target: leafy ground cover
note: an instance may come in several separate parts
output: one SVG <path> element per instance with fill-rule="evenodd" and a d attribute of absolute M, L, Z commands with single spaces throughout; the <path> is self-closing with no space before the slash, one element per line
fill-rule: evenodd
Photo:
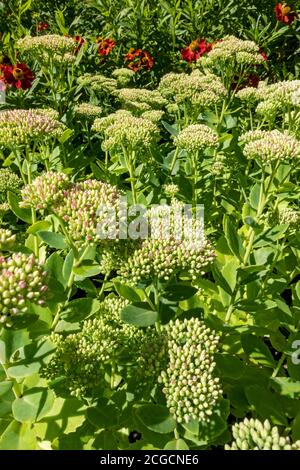
<path fill-rule="evenodd" d="M 0 323 L 0 450 L 9 449 L 183 449 L 300 450 L 300 258 L 299 165 L 300 152 L 299 5 L 274 2 L 175 1 L 24 1 L 0 2 Z M 178 238 L 178 227 L 185 235 Z"/>

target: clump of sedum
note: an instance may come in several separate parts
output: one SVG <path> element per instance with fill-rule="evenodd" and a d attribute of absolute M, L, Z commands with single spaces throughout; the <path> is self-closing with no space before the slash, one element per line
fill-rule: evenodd
<path fill-rule="evenodd" d="M 71 63 L 76 60 L 76 55 L 77 43 L 72 38 L 55 34 L 49 34 L 51 35 L 31 36 L 27 36 L 18 40 L 17 45 L 18 49 L 22 52 L 33 57 L 42 63 L 46 63 L 52 60 L 55 62 L 61 63 L 62 61 Z"/>
<path fill-rule="evenodd" d="M 196 318 L 172 321 L 167 325 L 166 330 L 168 341 L 168 364 L 166 370 L 162 371 L 158 380 L 163 384 L 163 392 L 166 397 L 167 405 L 177 422 L 183 422 L 187 423 L 192 420 L 208 421 L 213 413 L 218 401 L 222 394 L 222 390 L 219 382 L 219 378 L 214 375 L 215 366 L 214 355 L 217 349 L 219 338 L 214 331 L 210 330 L 203 322 Z"/>
<path fill-rule="evenodd" d="M 45 113 L 45 110 L 33 109 L 26 110 L 24 109 L 18 109 L 16 110 L 6 110 L 0 112 L 0 146 L 8 147 L 25 144 L 38 140 L 44 140 L 50 138 L 57 138 L 62 135 L 66 127 L 62 123 Z"/>
<path fill-rule="evenodd" d="M 259 46 L 254 41 L 248 40 L 244 40 L 237 38 L 234 36 L 227 36 L 222 40 L 215 43 L 210 51 L 207 55 L 200 58 L 199 62 L 202 66 L 210 68 L 225 66 L 229 66 L 233 67 L 236 65 L 258 65 L 264 63 L 265 59 L 260 52 Z"/>
<path fill-rule="evenodd" d="M 75 114 L 80 117 L 82 117 L 88 119 L 94 119 L 98 117 L 102 114 L 102 109 L 100 106 L 94 105 L 90 103 L 81 103 L 77 105 L 76 105 L 74 109 Z"/>
<path fill-rule="evenodd" d="M 257 419 L 250 418 L 252 419 L 245 418 L 244 420 L 232 426 L 232 434 L 234 439 L 231 445 L 225 445 L 225 450 L 300 450 L 300 439 L 293 444 L 288 436 L 281 436 L 277 427 L 276 426 L 272 426 L 268 420 L 262 422 Z"/>
<path fill-rule="evenodd" d="M 174 138 L 174 142 L 177 147 L 183 149 L 187 150 L 189 152 L 197 152 L 205 150 L 207 148 L 214 148 L 218 147 L 218 136 L 216 132 L 211 129 L 207 126 L 202 124 L 192 124 L 185 128 Z"/>
<path fill-rule="evenodd" d="M 15 244 L 16 240 L 16 235 L 14 234 L 12 234 L 11 230 L 2 228 L 0 228 L 0 251 L 9 251 L 12 249 Z"/>
<path fill-rule="evenodd" d="M 10 316 L 27 313 L 28 309 L 27 302 L 32 302 L 40 305 L 44 305 L 44 298 L 47 287 L 45 283 L 47 274 L 43 267 L 33 255 L 28 255 L 21 253 L 13 253 L 10 257 L 6 258 L 3 256 L 0 257 L 0 321 L 6 323 Z"/>
<path fill-rule="evenodd" d="M 244 154 L 249 159 L 256 159 L 265 164 L 269 164 L 275 161 L 275 162 L 279 160 L 284 161 L 292 160 L 300 157 L 300 143 L 297 139 L 286 132 L 282 132 L 278 130 L 266 131 L 257 130 L 255 131 L 250 131 L 242 135 L 239 140 L 244 144 Z"/>
<path fill-rule="evenodd" d="M 115 94 L 121 103 L 123 107 L 137 113 L 138 114 L 155 109 L 159 109 L 158 110 L 167 104 L 167 99 L 163 98 L 160 92 L 156 90 L 152 90 L 133 88 L 123 88 L 115 91 L 114 95 Z"/>
<path fill-rule="evenodd" d="M 53 205 L 62 198 L 61 190 L 65 189 L 70 186 L 70 181 L 67 175 L 63 173 L 50 171 L 42 174 L 34 179 L 32 183 L 25 186 L 21 192 L 22 199 L 20 203 L 20 206 L 25 208 L 30 207 L 34 208 L 38 210 L 45 209 Z"/>

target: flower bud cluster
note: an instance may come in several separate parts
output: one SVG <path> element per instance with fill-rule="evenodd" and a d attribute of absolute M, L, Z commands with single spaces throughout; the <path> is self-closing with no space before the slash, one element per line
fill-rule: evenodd
<path fill-rule="evenodd" d="M 166 327 L 168 339 L 168 352 L 169 358 L 167 368 L 161 372 L 159 380 L 163 385 L 163 390 L 170 412 L 179 423 L 183 422 L 187 423 L 192 420 L 208 421 L 213 413 L 216 406 L 222 394 L 219 378 L 215 377 L 214 373 L 215 367 L 214 354 L 217 349 L 219 338 L 214 331 L 210 330 L 203 322 L 196 318 L 171 321 Z"/>
<path fill-rule="evenodd" d="M 257 419 L 250 418 L 252 419 L 245 418 L 244 420 L 232 426 L 232 434 L 234 439 L 231 445 L 225 445 L 225 450 L 300 450 L 300 439 L 293 444 L 288 436 L 281 436 L 277 427 L 272 425 L 268 420 L 262 422 Z"/>
<path fill-rule="evenodd" d="M 64 124 L 50 117 L 45 112 L 45 110 L 33 109 L 26 110 L 24 109 L 18 109 L 16 110 L 6 110 L 0 112 L 0 145 L 7 147 L 14 145 L 21 145 L 34 140 L 50 138 L 57 138 L 64 132 L 65 128 Z"/>
<path fill-rule="evenodd" d="M 117 80 L 117 83 L 119 87 L 125 87 L 130 84 L 133 80 L 136 73 L 132 70 L 127 68 L 117 68 L 119 69 L 115 69 L 112 73 L 112 77 Z"/>
<path fill-rule="evenodd" d="M 162 97 L 161 93 L 157 90 L 153 90 L 134 88 L 122 88 L 115 91 L 114 95 L 115 94 L 121 103 L 123 107 L 137 113 L 138 115 L 146 111 L 150 111 L 154 109 L 159 109 L 167 104 L 167 100 Z"/>
<path fill-rule="evenodd" d="M 108 127 L 112 125 L 117 122 L 132 116 L 131 112 L 126 110 L 118 110 L 114 113 L 112 113 L 107 116 L 100 118 L 96 118 L 92 126 L 92 130 L 99 133 L 104 135 L 104 133 Z"/>
<path fill-rule="evenodd" d="M 207 148 L 218 148 L 218 134 L 207 126 L 202 124 L 192 124 L 185 128 L 174 138 L 174 142 L 177 147 L 183 149 L 187 150 L 189 152 L 197 152 L 205 150 Z"/>
<path fill-rule="evenodd" d="M 16 235 L 14 234 L 12 234 L 11 230 L 2 228 L 0 228 L 0 251 L 10 251 L 13 247 L 16 241 Z"/>
<path fill-rule="evenodd" d="M 259 48 L 254 41 L 237 39 L 235 36 L 227 36 L 221 41 L 216 42 L 213 46 L 211 51 L 207 53 L 207 55 L 200 58 L 198 62 L 204 67 L 213 68 L 216 66 L 219 68 L 221 63 L 224 66 L 232 65 L 230 66 L 239 65 L 258 65 L 264 63 L 265 59 L 260 52 Z"/>
<path fill-rule="evenodd" d="M 23 38 L 18 40 L 17 47 L 23 52 L 29 54 L 39 60 L 45 61 L 43 60 L 46 58 L 52 57 L 56 56 L 60 60 L 66 55 L 70 54 L 75 58 L 75 53 L 77 46 L 76 42 L 71 38 L 66 36 L 62 36 L 55 34 L 49 34 L 51 35 L 31 36 L 27 36 Z"/>
<path fill-rule="evenodd" d="M 284 207 L 286 208 L 279 209 L 278 219 L 280 224 L 288 225 L 289 231 L 290 232 L 298 232 L 300 228 L 300 211 L 298 211 L 289 207 Z"/>
<path fill-rule="evenodd" d="M 199 70 L 194 70 L 191 74 L 179 73 L 169 73 L 162 77 L 158 89 L 162 95 L 170 101 L 178 104 L 185 103 L 198 109 L 202 107 L 208 107 L 216 105 L 226 97 L 226 90 L 219 77 L 211 73 L 202 74 Z"/>
<path fill-rule="evenodd" d="M 102 113 L 102 109 L 100 106 L 94 105 L 90 103 L 81 103 L 77 105 L 76 105 L 74 109 L 75 114 L 81 117 L 89 119 L 93 119 L 99 117 Z"/>
<path fill-rule="evenodd" d="M 28 311 L 27 301 L 32 302 L 40 305 L 44 305 L 44 295 L 47 289 L 45 282 L 45 278 L 47 274 L 42 265 L 36 259 L 33 255 L 26 255 L 22 253 L 13 253 L 11 257 L 7 258 L 0 256 L 0 322 L 7 322 L 9 316 L 25 313 Z"/>
<path fill-rule="evenodd" d="M 7 192 L 10 191 L 14 192 L 18 192 L 20 188 L 22 185 L 22 181 L 17 174 L 16 174 L 10 170 L 5 168 L 1 168 L 3 169 L 0 169 L 0 192 L 1 194 L 6 196 Z"/>
<path fill-rule="evenodd" d="M 269 164 L 275 161 L 281 160 L 284 161 L 300 157 L 300 142 L 286 132 L 281 132 L 277 130 L 269 131 L 263 131 L 259 130 L 257 131 L 250 131 L 242 135 L 239 140 L 245 144 L 244 151 L 245 156 L 249 159 L 257 159 L 265 164 Z"/>
<path fill-rule="evenodd" d="M 78 78 L 78 84 L 82 86 L 103 94 L 109 94 L 113 92 L 117 87 L 117 80 L 107 77 L 101 74 L 92 75 L 87 73 L 82 76 Z"/>
<path fill-rule="evenodd" d="M 62 198 L 61 190 L 68 188 L 71 184 L 68 176 L 63 173 L 50 171 L 42 174 L 34 179 L 32 183 L 25 186 L 21 192 L 22 199 L 20 203 L 20 207 L 31 207 L 38 210 L 45 209 L 55 204 L 58 200 Z"/>

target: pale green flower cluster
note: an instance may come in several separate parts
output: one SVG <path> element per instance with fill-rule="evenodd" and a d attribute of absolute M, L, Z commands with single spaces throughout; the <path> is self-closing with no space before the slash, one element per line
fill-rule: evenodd
<path fill-rule="evenodd" d="M 62 195 L 61 190 L 66 189 L 70 186 L 70 181 L 68 176 L 63 173 L 50 171 L 42 174 L 34 179 L 32 183 L 25 186 L 24 187 L 21 192 L 22 199 L 20 203 L 20 207 L 31 207 L 40 210 L 45 209 L 55 204 L 58 200 L 62 199 Z"/>
<path fill-rule="evenodd" d="M 121 113 L 115 113 L 113 121 L 104 131 L 104 139 L 103 146 L 104 150 L 109 151 L 115 148 L 124 147 L 131 150 L 136 150 L 147 149 L 156 143 L 159 137 L 159 131 L 157 126 L 149 120 L 142 117 L 136 117 L 129 114 Z M 98 130 L 99 121 L 94 123 L 93 129 Z"/>
<path fill-rule="evenodd" d="M 265 164 L 269 164 L 275 161 L 281 160 L 286 161 L 300 157 L 300 142 L 292 136 L 285 132 L 281 132 L 277 130 L 269 131 L 264 131 L 258 130 L 256 131 L 250 131 L 242 135 L 239 140 L 244 144 L 244 154 L 249 159 L 257 159 Z"/>
<path fill-rule="evenodd" d="M 96 132 L 101 133 L 99 134 L 104 134 L 107 128 L 117 122 L 132 116 L 131 112 L 126 110 L 117 110 L 116 112 L 104 117 L 95 119 L 91 129 Z"/>
<path fill-rule="evenodd" d="M 135 364 L 138 356 L 137 352 L 143 339 L 144 331 L 122 322 L 120 318 L 120 312 L 127 305 L 128 301 L 113 297 L 108 297 L 102 302 L 97 317 L 83 321 L 80 332 L 67 335 L 53 333 L 49 338 L 56 347 L 55 353 L 48 365 L 42 371 L 42 375 L 50 380 L 60 377 L 65 377 L 67 386 L 73 396 L 79 397 L 88 396 L 95 396 L 100 390 L 101 385 L 105 385 L 105 374 L 112 363 L 116 364 L 124 358 L 126 362 Z"/>
<path fill-rule="evenodd" d="M 127 68 L 117 68 L 119 69 L 115 69 L 112 73 L 112 77 L 116 79 L 119 87 L 123 87 L 127 86 L 133 81 L 135 74 L 135 72 Z"/>
<path fill-rule="evenodd" d="M 76 57 L 75 53 L 77 45 L 73 38 L 68 37 L 55 34 L 49 34 L 51 35 L 31 36 L 27 36 L 18 40 L 17 45 L 18 49 L 22 52 L 31 55 L 42 63 L 48 62 L 50 58 L 55 62 L 59 63 L 62 61 L 71 63 L 75 61 Z"/>
<path fill-rule="evenodd" d="M 188 274 L 192 279 L 196 279 L 205 273 L 205 269 L 214 261 L 215 254 L 210 242 L 205 237 L 185 238 L 181 239 L 171 235 L 169 238 L 149 238 L 144 240 L 141 244 L 120 268 L 119 273 L 124 282 L 135 285 L 142 281 L 149 281 L 155 279 L 167 281 L 173 276 L 182 273 Z"/>
<path fill-rule="evenodd" d="M 22 181 L 17 174 L 16 174 L 10 170 L 5 168 L 1 168 L 3 169 L 0 169 L 0 193 L 6 197 L 7 192 L 10 191 L 14 192 L 18 192 L 20 188 L 22 185 Z"/>
<path fill-rule="evenodd" d="M 215 332 L 206 327 L 204 323 L 196 318 L 172 321 L 166 326 L 166 330 L 168 341 L 168 363 L 166 369 L 161 372 L 159 380 L 163 385 L 163 390 L 170 412 L 179 423 L 183 422 L 187 423 L 192 420 L 209 421 L 222 394 L 219 378 L 214 375 L 216 364 L 214 360 L 214 354 L 217 350 L 219 339 Z"/>
<path fill-rule="evenodd" d="M 126 109 L 128 109 L 138 114 L 138 115 L 146 111 L 150 111 L 154 109 L 159 109 L 167 104 L 167 100 L 162 97 L 161 93 L 157 90 L 150 90 L 142 88 L 122 88 L 115 91 L 114 95 L 115 94 L 122 105 Z"/>
<path fill-rule="evenodd" d="M 13 247 L 16 241 L 16 235 L 14 234 L 12 234 L 11 230 L 2 228 L 0 228 L 0 251 L 10 251 Z"/>
<path fill-rule="evenodd" d="M 45 113 L 45 110 L 33 109 L 26 110 L 24 109 L 18 109 L 14 110 L 10 110 L 0 111 L 0 145 L 7 147 L 25 144 L 35 140 L 51 138 L 57 138 L 62 135 L 62 134 L 66 128 L 65 125 Z"/>
<path fill-rule="evenodd" d="M 105 94 L 109 94 L 113 92 L 117 87 L 117 80 L 107 77 L 101 74 L 91 74 L 87 73 L 82 76 L 78 78 L 78 84 L 84 87 L 90 88 L 92 90 Z"/>
<path fill-rule="evenodd" d="M 158 89 L 162 95 L 172 103 L 181 104 L 185 103 L 194 106 L 198 109 L 202 107 L 208 107 L 216 105 L 226 97 L 226 90 L 219 77 L 211 73 L 206 73 L 204 74 L 197 70 L 194 70 L 191 74 L 179 73 L 169 73 L 162 77 Z"/>
<path fill-rule="evenodd" d="M 244 420 L 232 426 L 232 434 L 234 439 L 231 445 L 225 445 L 225 450 L 300 450 L 300 439 L 293 444 L 288 436 L 281 436 L 277 427 L 276 426 L 272 426 L 268 420 L 262 422 L 257 419 L 250 418 L 252 419 L 245 418 Z"/>
<path fill-rule="evenodd" d="M 164 114 L 164 111 L 158 110 L 150 110 L 142 113 L 141 116 L 142 118 L 147 119 L 154 123 L 158 123 L 162 118 Z"/>
<path fill-rule="evenodd" d="M 102 109 L 100 106 L 94 105 L 90 103 L 81 103 L 77 105 L 76 105 L 74 109 L 75 114 L 79 116 L 79 117 L 83 117 L 89 119 L 93 119 L 99 117 L 102 113 Z"/>
<path fill-rule="evenodd" d="M 218 134 L 206 125 L 200 124 L 192 124 L 185 128 L 174 138 L 174 142 L 177 147 L 183 149 L 187 150 L 189 152 L 197 152 L 205 150 L 207 148 L 218 148 Z"/>
<path fill-rule="evenodd" d="M 40 305 L 44 305 L 44 294 L 47 289 L 45 282 L 47 274 L 43 267 L 33 255 L 28 255 L 21 253 L 13 253 L 10 258 L 0 257 L 0 322 L 7 323 L 10 316 L 27 313 L 28 309 L 27 302 L 32 302 Z"/>
<path fill-rule="evenodd" d="M 204 67 L 212 68 L 217 67 L 219 68 L 221 63 L 226 66 L 231 65 L 231 66 L 238 65 L 256 65 L 264 63 L 264 59 L 260 53 L 259 48 L 256 43 L 250 40 L 244 40 L 237 38 L 234 36 L 228 36 L 214 44 L 212 50 L 207 55 L 200 58 L 198 62 Z"/>
<path fill-rule="evenodd" d="M 179 186 L 177 184 L 172 183 L 164 185 L 164 191 L 167 195 L 171 197 L 175 197 L 175 196 L 179 191 Z"/>
<path fill-rule="evenodd" d="M 288 227 L 290 232 L 298 232 L 300 228 L 300 211 L 298 211 L 290 207 L 286 207 L 279 209 L 278 219 L 280 224 L 288 225 Z"/>

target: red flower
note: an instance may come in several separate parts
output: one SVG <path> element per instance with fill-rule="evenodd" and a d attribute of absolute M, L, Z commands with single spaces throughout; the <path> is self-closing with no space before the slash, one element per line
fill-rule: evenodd
<path fill-rule="evenodd" d="M 43 31 L 48 29 L 49 28 L 49 24 L 44 22 L 39 22 L 37 26 L 38 31 Z"/>
<path fill-rule="evenodd" d="M 202 56 L 207 53 L 212 49 L 212 45 L 211 43 L 207 43 L 205 39 L 204 39 L 199 40 L 197 39 L 193 41 L 186 48 L 182 49 L 181 53 L 181 57 L 183 61 L 184 60 L 188 62 L 195 62 Z"/>
<path fill-rule="evenodd" d="M 287 25 L 289 25 L 298 17 L 296 12 L 292 11 L 292 7 L 287 5 L 287 4 L 278 3 L 275 8 L 274 10 L 276 15 L 277 21 L 279 21 Z"/>
<path fill-rule="evenodd" d="M 137 49 L 131 48 L 125 56 L 125 62 L 129 62 L 127 64 L 128 68 L 129 68 L 134 71 L 145 70 L 150 70 L 153 68 L 154 64 L 154 60 L 152 56 L 146 51 L 144 51 L 141 49 Z"/>
<path fill-rule="evenodd" d="M 31 88 L 32 82 L 35 77 L 31 71 L 26 64 L 19 63 L 14 66 L 8 65 L 4 65 L 0 66 L 0 80 L 4 82 L 4 83 L 8 85 L 16 88 L 25 90 Z"/>
<path fill-rule="evenodd" d="M 77 36 L 72 36 L 72 38 L 78 45 L 78 46 L 75 51 L 75 55 L 76 54 L 78 53 L 85 42 L 85 40 L 79 35 L 75 35 Z"/>
<path fill-rule="evenodd" d="M 98 49 L 98 54 L 102 56 L 108 56 L 109 54 L 113 49 L 116 45 L 116 41 L 113 41 L 115 40 L 109 38 L 103 39 L 103 38 L 99 36 L 96 40 L 96 43 L 99 44 Z"/>
<path fill-rule="evenodd" d="M 265 61 L 268 62 L 268 58 L 264 51 L 261 49 L 259 49 L 259 52 Z"/>

